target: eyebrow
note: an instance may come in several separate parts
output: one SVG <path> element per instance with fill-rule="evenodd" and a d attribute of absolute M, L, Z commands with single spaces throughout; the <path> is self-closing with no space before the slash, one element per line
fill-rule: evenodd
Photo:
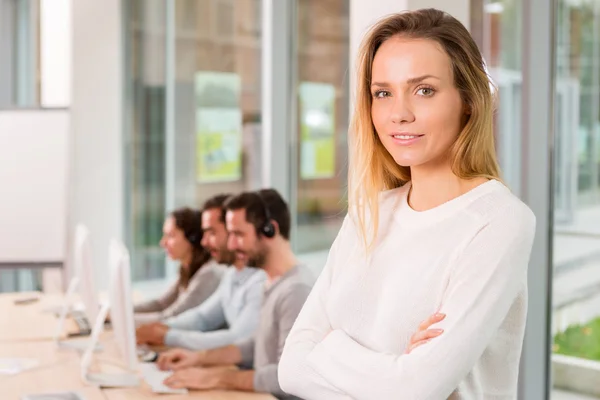
<path fill-rule="evenodd" d="M 440 80 L 440 78 L 433 75 L 424 75 L 408 79 L 406 82 L 407 84 L 412 85 L 419 83 L 426 79 L 431 78 L 437 79 Z M 387 87 L 391 86 L 389 83 L 385 82 L 373 82 L 370 86 Z"/>

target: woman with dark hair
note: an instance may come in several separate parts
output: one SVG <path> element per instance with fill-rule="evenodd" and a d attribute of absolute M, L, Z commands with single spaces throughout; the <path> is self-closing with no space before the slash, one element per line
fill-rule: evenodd
<path fill-rule="evenodd" d="M 201 245 L 202 236 L 201 219 L 202 212 L 185 207 L 173 211 L 166 219 L 163 226 L 163 234 L 160 244 L 169 258 L 180 262 L 179 278 L 161 297 L 136 305 L 134 309 L 136 324 L 144 324 L 163 320 L 175 316 L 199 305 L 212 295 L 219 285 L 225 267 L 220 265 L 211 258 L 210 252 Z"/>

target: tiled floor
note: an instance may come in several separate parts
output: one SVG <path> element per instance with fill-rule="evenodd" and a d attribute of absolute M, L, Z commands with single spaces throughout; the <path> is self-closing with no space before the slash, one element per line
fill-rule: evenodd
<path fill-rule="evenodd" d="M 549 400 L 597 400 L 597 398 L 576 394 L 566 392 L 557 390 L 553 390 L 552 392 L 551 399 Z"/>

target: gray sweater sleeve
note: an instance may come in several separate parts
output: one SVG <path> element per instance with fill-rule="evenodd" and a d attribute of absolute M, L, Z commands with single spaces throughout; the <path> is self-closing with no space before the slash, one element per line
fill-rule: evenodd
<path fill-rule="evenodd" d="M 176 301 L 172 303 L 169 307 L 162 311 L 161 319 L 169 318 L 180 314 L 190 309 L 197 307 L 210 297 L 214 293 L 218 287 L 222 276 L 222 270 L 216 265 L 207 265 L 198 271 L 191 280 L 186 290 L 180 294 Z"/>
<path fill-rule="evenodd" d="M 287 337 L 311 290 L 310 286 L 302 282 L 291 287 L 289 291 L 278 305 L 276 315 L 273 316 L 273 322 L 279 326 L 278 351 L 278 360 L 280 360 Z M 254 380 L 254 391 L 270 393 L 276 396 L 288 396 L 280 387 L 278 379 L 278 363 L 276 364 L 270 364 L 260 368 L 255 371 Z"/>
<path fill-rule="evenodd" d="M 177 299 L 179 292 L 179 280 L 176 280 L 161 297 L 138 304 L 134 306 L 134 313 L 154 313 L 161 312 L 173 304 Z"/>

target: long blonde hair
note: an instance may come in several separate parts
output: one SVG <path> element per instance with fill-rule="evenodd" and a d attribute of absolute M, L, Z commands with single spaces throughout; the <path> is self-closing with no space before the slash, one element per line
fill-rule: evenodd
<path fill-rule="evenodd" d="M 446 13 L 435 9 L 423 9 L 390 15 L 376 23 L 366 35 L 359 52 L 357 63 L 357 87 L 355 108 L 349 132 L 349 205 L 351 216 L 356 217 L 366 249 L 371 249 L 377 236 L 379 216 L 379 195 L 382 191 L 399 187 L 411 180 L 410 168 L 399 166 L 380 141 L 371 118 L 372 97 L 371 92 L 372 65 L 376 52 L 385 41 L 393 37 L 400 36 L 415 39 L 426 39 L 435 41 L 442 47 L 451 60 L 455 86 L 460 93 L 463 103 L 470 112 L 469 118 L 451 149 L 452 171 L 458 177 L 465 179 L 480 177 L 499 179 L 500 174 L 494 144 L 493 125 L 494 100 L 490 82 L 481 53 L 468 31 L 458 20 Z M 367 211 L 372 224 L 367 228 Z"/>

